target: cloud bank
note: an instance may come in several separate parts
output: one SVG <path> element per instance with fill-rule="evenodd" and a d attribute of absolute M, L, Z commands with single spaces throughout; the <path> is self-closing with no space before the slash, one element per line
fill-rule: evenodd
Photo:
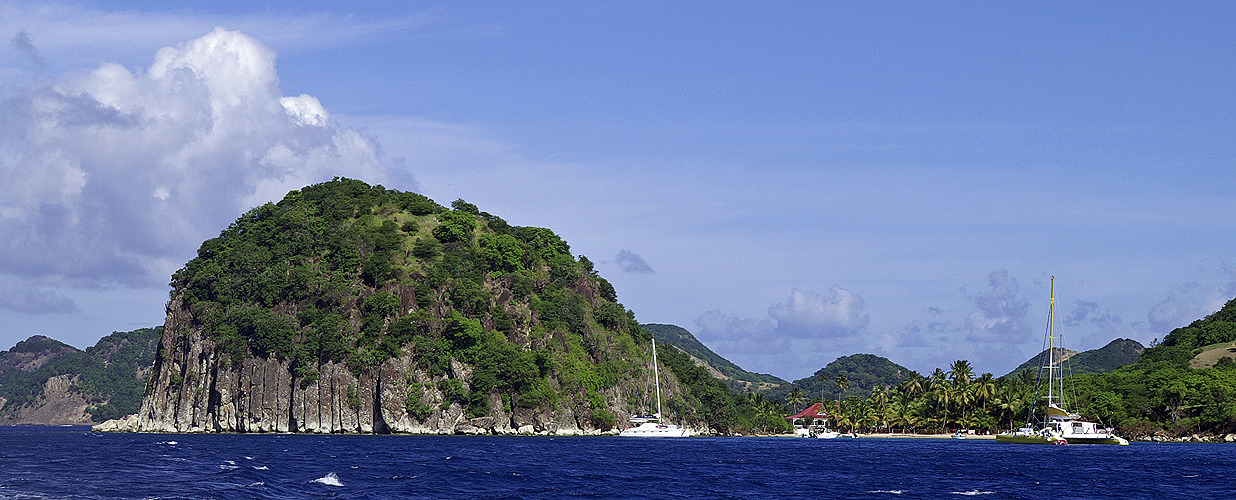
<path fill-rule="evenodd" d="M 628 250 L 621 250 L 614 259 L 619 266 L 622 272 L 627 273 L 646 273 L 650 274 L 655 272 L 640 255 Z"/>
<path fill-rule="evenodd" d="M 967 340 L 977 342 L 1009 343 L 1016 344 L 1030 339 L 1031 331 L 1028 320 L 1030 309 L 1030 303 L 1024 295 L 1019 295 L 1020 289 L 1016 280 L 1009 276 L 1008 270 L 997 270 L 991 272 L 988 277 L 990 289 L 981 293 L 974 297 L 974 304 L 979 310 L 971 313 L 965 321 L 968 329 Z"/>
<path fill-rule="evenodd" d="M 741 318 L 724 314 L 716 310 L 706 312 L 695 320 L 699 338 L 712 348 L 745 369 L 758 372 L 783 374 L 792 373 L 811 373 L 842 354 L 850 354 L 864 344 L 863 334 L 870 321 L 868 315 L 864 313 L 865 302 L 862 297 L 837 285 L 833 285 L 826 296 L 793 288 L 787 301 L 769 306 L 767 318 Z"/>
<path fill-rule="evenodd" d="M 793 288 L 790 297 L 786 302 L 771 306 L 768 310 L 769 316 L 777 321 L 777 333 L 796 338 L 833 338 L 857 336 L 870 323 L 869 316 L 863 313 L 865 303 L 862 297 L 834 284 L 830 289 L 827 297 Z"/>
<path fill-rule="evenodd" d="M 331 124 L 329 112 L 311 95 L 281 96 L 273 49 L 243 33 L 217 28 L 205 36 L 160 49 L 145 71 L 103 61 L 93 72 L 30 85 L 4 98 L 0 113 L 0 276 L 7 285 L 0 306 L 16 310 L 71 310 L 56 297 L 45 294 L 38 287 L 162 286 L 204 238 L 212 237 L 238 215 L 258 204 L 281 198 L 287 191 L 342 175 L 401 189 L 415 189 L 415 181 L 383 164 L 377 142 L 361 132 Z M 12 41 L 38 53 L 26 36 Z"/>
<path fill-rule="evenodd" d="M 1204 317 L 1218 310 L 1236 295 L 1236 267 L 1225 263 L 1221 267 L 1231 280 L 1226 283 L 1207 285 L 1191 282 L 1175 286 L 1173 291 L 1163 300 L 1152 308 L 1148 315 L 1151 330 L 1159 334 L 1165 334 L 1176 328 L 1187 325 L 1193 321 Z"/>

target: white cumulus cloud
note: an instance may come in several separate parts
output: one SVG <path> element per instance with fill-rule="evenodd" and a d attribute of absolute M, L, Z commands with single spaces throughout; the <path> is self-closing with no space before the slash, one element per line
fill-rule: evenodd
<path fill-rule="evenodd" d="M 148 69 L 132 69 L 105 61 L 92 71 L 26 86 L 3 98 L 0 115 L 0 275 L 19 276 L 25 282 L 93 287 L 162 285 L 204 239 L 214 236 L 234 218 L 255 205 L 281 198 L 287 191 L 342 175 L 405 190 L 415 189 L 415 180 L 384 165 L 376 141 L 362 132 L 333 125 L 325 107 L 311 95 L 281 96 L 273 49 L 244 33 L 217 28 L 204 36 L 158 50 Z"/>
<path fill-rule="evenodd" d="M 769 316 L 777 321 L 776 332 L 799 338 L 832 338 L 858 336 L 870 322 L 868 315 L 864 314 L 865 302 L 862 297 L 837 285 L 832 285 L 827 296 L 806 292 L 797 288 L 792 288 L 790 298 L 784 303 L 775 304 L 768 309 Z"/>
<path fill-rule="evenodd" d="M 991 272 L 988 277 L 990 289 L 981 293 L 974 297 L 974 304 L 980 309 L 971 313 L 965 321 L 968 328 L 967 340 L 978 342 L 998 342 L 1018 344 L 1028 340 L 1032 330 L 1027 319 L 1030 311 L 1030 303 L 1025 296 L 1019 295 L 1020 289 L 1016 280 L 1010 276 L 1007 270 L 997 270 Z"/>

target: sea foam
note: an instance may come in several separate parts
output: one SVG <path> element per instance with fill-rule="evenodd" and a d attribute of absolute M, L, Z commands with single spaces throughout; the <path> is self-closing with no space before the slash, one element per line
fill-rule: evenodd
<path fill-rule="evenodd" d="M 340 487 L 344 486 L 337 476 L 334 472 L 330 472 L 325 476 L 321 478 L 316 479 L 312 482 L 331 486 L 335 486 Z"/>

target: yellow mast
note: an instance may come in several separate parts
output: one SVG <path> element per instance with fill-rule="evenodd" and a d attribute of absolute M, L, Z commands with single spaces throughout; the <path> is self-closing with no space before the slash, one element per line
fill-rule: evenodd
<path fill-rule="evenodd" d="M 1054 276 L 1051 276 L 1051 283 L 1049 305 L 1049 344 L 1048 352 L 1049 356 L 1048 371 L 1049 378 L 1048 383 L 1048 393 L 1047 400 L 1049 407 L 1053 402 L 1053 397 L 1055 378 L 1053 371 L 1056 367 L 1054 355 Z"/>

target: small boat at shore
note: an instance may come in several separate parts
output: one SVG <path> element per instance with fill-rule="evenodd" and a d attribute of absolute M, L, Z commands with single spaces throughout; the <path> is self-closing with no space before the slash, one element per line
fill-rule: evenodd
<path fill-rule="evenodd" d="M 1033 444 L 1098 444 L 1129 445 L 1127 440 L 1114 434 L 1110 429 L 1102 428 L 1097 423 L 1084 420 L 1081 416 L 1065 409 L 1062 363 L 1055 360 L 1056 348 L 1053 326 L 1054 320 L 1054 275 L 1051 280 L 1051 296 L 1049 310 L 1049 321 L 1045 342 L 1047 346 L 1045 364 L 1041 365 L 1040 372 L 1047 370 L 1046 385 L 1046 421 L 1038 420 L 1038 406 L 1039 395 L 1036 390 L 1035 405 L 1031 407 L 1030 422 L 1015 431 L 997 434 L 996 441 L 1006 443 Z"/>
<path fill-rule="evenodd" d="M 852 439 L 857 438 L 857 435 L 851 432 L 845 433 L 831 430 L 824 428 L 817 432 L 813 437 L 821 439 Z"/>

